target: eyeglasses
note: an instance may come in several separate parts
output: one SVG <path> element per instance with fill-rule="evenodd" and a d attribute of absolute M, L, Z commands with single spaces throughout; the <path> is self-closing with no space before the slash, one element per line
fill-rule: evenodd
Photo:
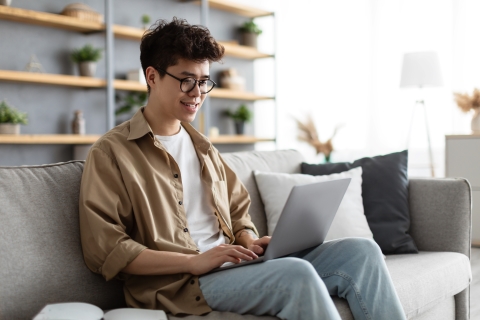
<path fill-rule="evenodd" d="M 194 78 L 190 77 L 185 78 L 181 79 L 161 69 L 157 69 L 157 71 L 161 71 L 166 73 L 166 74 L 179 81 L 180 81 L 180 90 L 185 93 L 187 93 L 193 90 L 197 84 L 198 82 L 199 89 L 201 94 L 205 94 L 210 92 L 216 85 L 214 81 L 210 79 L 198 80 Z"/>

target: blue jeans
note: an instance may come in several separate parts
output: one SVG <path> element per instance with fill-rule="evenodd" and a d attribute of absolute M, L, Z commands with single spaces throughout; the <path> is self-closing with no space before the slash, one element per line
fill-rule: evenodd
<path fill-rule="evenodd" d="M 284 319 L 341 319 L 329 295 L 338 296 L 347 300 L 355 319 L 393 320 L 406 318 L 387 269 L 380 249 L 374 241 L 361 238 L 344 238 L 323 243 L 317 247 L 305 250 L 286 257 L 211 274 L 200 277 L 200 287 L 207 302 L 213 310 L 228 311 L 241 314 L 272 315 Z"/>

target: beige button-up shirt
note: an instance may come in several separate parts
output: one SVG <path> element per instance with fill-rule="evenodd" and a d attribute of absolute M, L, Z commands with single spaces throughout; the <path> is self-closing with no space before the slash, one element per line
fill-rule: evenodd
<path fill-rule="evenodd" d="M 92 146 L 86 161 L 82 178 L 80 196 L 80 226 L 82 247 L 86 265 L 94 272 L 102 274 L 107 280 L 117 277 L 124 280 L 124 291 L 127 305 L 140 308 L 161 309 L 176 314 L 203 314 L 211 311 L 201 292 L 197 276 L 186 274 L 144 276 L 124 274 L 120 272 L 145 249 L 193 254 L 200 254 L 189 233 L 186 215 L 183 204 L 182 174 L 175 161 L 154 137 L 141 109 L 128 121 L 109 131 Z M 218 152 L 207 139 L 187 123 L 182 123 L 192 139 L 201 167 L 201 179 L 209 193 L 197 195 L 207 197 L 223 231 L 233 245 L 235 240 L 234 236 L 239 230 L 247 228 L 256 231 L 248 213 L 250 199 L 247 191 L 236 175 L 223 160 Z"/>

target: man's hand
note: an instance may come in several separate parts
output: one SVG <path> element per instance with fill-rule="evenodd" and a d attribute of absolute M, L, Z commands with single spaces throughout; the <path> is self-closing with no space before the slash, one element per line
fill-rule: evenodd
<path fill-rule="evenodd" d="M 258 255 L 263 255 L 264 252 L 270 241 L 271 237 L 269 236 L 264 236 L 264 237 L 257 239 L 250 243 L 249 247 L 248 245 L 248 249 L 249 249 Z"/>
<path fill-rule="evenodd" d="M 271 238 L 270 236 L 265 236 L 259 239 L 257 236 L 253 237 L 250 232 L 245 229 L 237 232 L 235 239 L 235 243 L 241 245 L 246 248 L 252 251 L 258 255 L 262 255 L 269 243 Z"/>
<path fill-rule="evenodd" d="M 222 244 L 203 253 L 189 257 L 189 269 L 191 274 L 198 275 L 206 273 L 226 262 L 239 263 L 242 259 L 248 261 L 259 257 L 254 252 L 239 245 L 232 245 Z"/>

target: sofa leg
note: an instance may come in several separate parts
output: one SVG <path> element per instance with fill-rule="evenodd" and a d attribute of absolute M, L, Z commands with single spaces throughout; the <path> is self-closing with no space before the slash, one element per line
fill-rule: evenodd
<path fill-rule="evenodd" d="M 454 296 L 455 300 L 455 319 L 458 320 L 469 320 L 470 318 L 470 286 L 466 288 L 466 289 Z"/>

